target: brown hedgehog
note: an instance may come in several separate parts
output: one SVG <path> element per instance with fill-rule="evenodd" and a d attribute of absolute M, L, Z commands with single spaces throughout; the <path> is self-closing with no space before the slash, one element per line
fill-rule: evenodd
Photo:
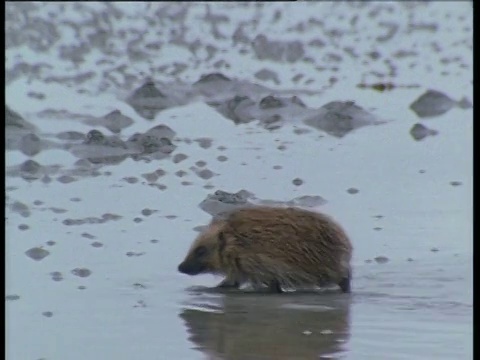
<path fill-rule="evenodd" d="M 200 234 L 192 245 L 185 259 L 178 267 L 179 272 L 191 275 L 206 273 L 220 274 L 227 277 L 217 286 L 222 287 L 238 287 L 244 283 L 249 282 L 256 288 L 267 286 L 274 292 L 282 292 L 282 288 L 305 288 L 338 284 L 343 292 L 350 292 L 351 269 L 350 264 L 352 246 L 343 229 L 327 215 L 296 208 L 281 208 L 260 206 L 234 210 L 220 219 L 212 220 L 207 229 Z"/>

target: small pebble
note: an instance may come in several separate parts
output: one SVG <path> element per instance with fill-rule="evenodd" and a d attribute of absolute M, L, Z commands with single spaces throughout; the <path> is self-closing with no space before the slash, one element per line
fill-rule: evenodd
<path fill-rule="evenodd" d="M 25 254 L 29 257 L 34 260 L 39 261 L 43 259 L 50 254 L 50 252 L 41 248 L 37 247 L 35 247 L 26 251 Z"/>
<path fill-rule="evenodd" d="M 76 268 L 71 271 L 71 273 L 74 275 L 80 277 L 87 277 L 91 275 L 91 270 L 90 270 L 86 268 Z"/>
<path fill-rule="evenodd" d="M 299 186 L 303 184 L 303 180 L 299 178 L 295 178 L 292 182 L 295 186 Z"/>
<path fill-rule="evenodd" d="M 379 257 L 375 257 L 374 260 L 379 264 L 384 264 L 388 262 L 390 260 L 386 257 L 384 256 L 377 256 Z"/>
<path fill-rule="evenodd" d="M 154 211 L 155 210 L 148 209 L 144 209 L 141 211 L 142 215 L 146 216 L 150 216 Z"/>

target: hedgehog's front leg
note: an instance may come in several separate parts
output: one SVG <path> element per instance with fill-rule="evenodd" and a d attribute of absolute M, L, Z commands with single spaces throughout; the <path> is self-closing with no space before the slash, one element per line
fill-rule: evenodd
<path fill-rule="evenodd" d="M 270 291 L 270 292 L 275 293 L 282 293 L 283 291 L 281 287 L 279 282 L 277 280 L 273 280 L 271 281 L 270 282 L 268 286 Z"/>
<path fill-rule="evenodd" d="M 348 268 L 344 277 L 343 276 L 338 284 L 342 291 L 342 292 L 346 293 L 350 293 L 351 292 L 351 288 L 350 281 L 351 283 L 352 273 L 351 268 Z"/>
<path fill-rule="evenodd" d="M 239 288 L 240 284 L 236 279 L 232 278 L 227 276 L 226 278 L 217 285 L 217 288 L 221 288 L 225 289 L 232 288 Z"/>
<path fill-rule="evenodd" d="M 350 278 L 342 278 L 340 282 L 338 284 L 342 291 L 342 292 L 347 293 L 351 293 Z"/>

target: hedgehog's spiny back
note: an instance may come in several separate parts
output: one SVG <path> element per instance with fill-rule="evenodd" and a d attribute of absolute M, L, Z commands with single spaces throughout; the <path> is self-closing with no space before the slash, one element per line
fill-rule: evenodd
<path fill-rule="evenodd" d="M 311 243 L 315 239 L 319 239 L 328 247 L 331 243 L 337 247 L 343 243 L 348 247 L 350 245 L 345 233 L 341 227 L 326 215 L 296 208 L 254 207 L 256 208 L 246 208 L 234 211 L 229 214 L 226 219 L 226 227 L 240 236 L 254 237 L 271 244 L 281 245 L 291 242 L 296 245 L 303 242 Z"/>
<path fill-rule="evenodd" d="M 223 232 L 230 238 L 235 240 L 230 245 L 229 253 L 239 254 L 240 258 L 249 263 L 253 270 L 255 262 L 266 272 L 271 268 L 283 268 L 289 272 L 297 273 L 299 277 L 308 274 L 315 274 L 322 278 L 322 273 L 328 277 L 336 276 L 339 271 L 344 269 L 350 260 L 352 248 L 348 238 L 342 228 L 326 215 L 321 214 L 295 208 L 256 207 L 243 209 L 232 212 L 227 218 Z"/>

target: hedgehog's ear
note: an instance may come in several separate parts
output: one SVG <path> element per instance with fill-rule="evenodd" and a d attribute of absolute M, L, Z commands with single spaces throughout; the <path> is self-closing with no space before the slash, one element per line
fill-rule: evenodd
<path fill-rule="evenodd" d="M 225 236 L 223 232 L 219 232 L 218 237 L 219 248 L 219 252 L 222 252 L 224 249 L 226 245 L 226 241 Z"/>

